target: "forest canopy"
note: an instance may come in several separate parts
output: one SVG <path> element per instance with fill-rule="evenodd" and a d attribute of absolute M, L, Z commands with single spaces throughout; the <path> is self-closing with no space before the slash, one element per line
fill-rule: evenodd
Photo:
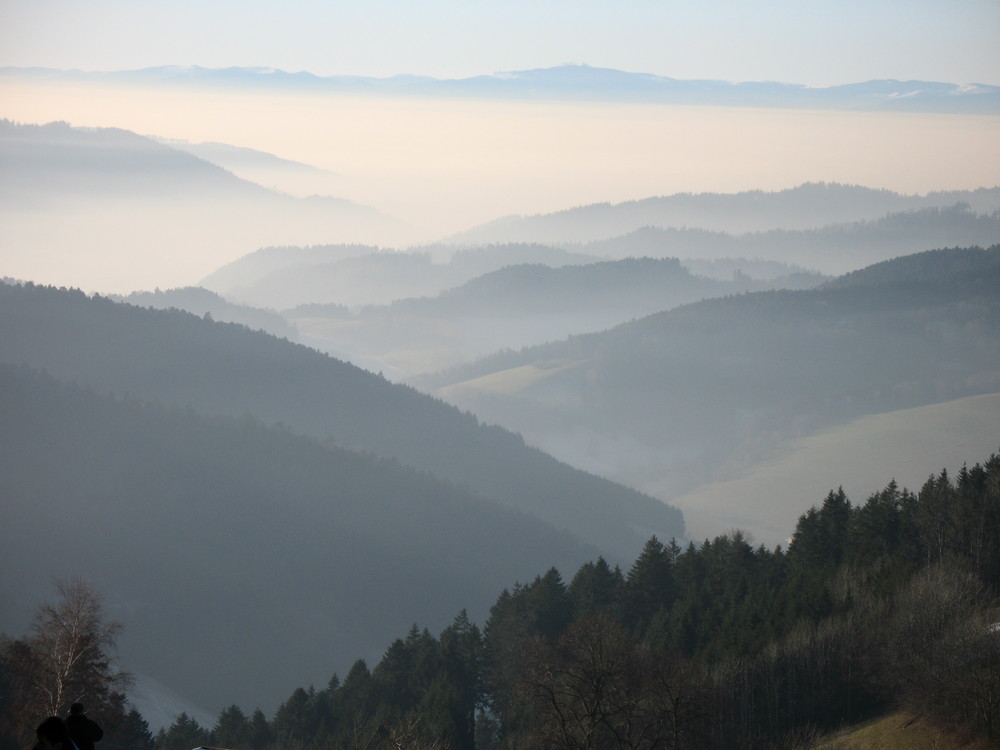
<path fill-rule="evenodd" d="M 1000 640 L 997 636 L 997 594 L 1000 583 L 1000 455 L 980 464 L 930 476 L 916 494 L 892 482 L 857 505 L 837 489 L 799 519 L 787 549 L 756 546 L 739 531 L 684 546 L 651 538 L 627 571 L 598 558 L 581 566 L 568 581 L 554 568 L 500 592 L 482 629 L 462 610 L 437 637 L 416 625 L 390 645 L 374 668 L 359 659 L 343 677 L 333 674 L 326 686 L 295 689 L 271 717 L 231 704 L 209 728 L 183 713 L 154 739 L 157 750 L 188 750 L 199 743 L 255 750 L 286 748 L 671 748 L 782 747 L 891 710 L 909 710 L 964 738 L 1000 739 Z M 17 688 L 17 660 L 40 646 L 32 638 L 3 641 L 3 679 Z M 11 713 L 19 706 L 5 690 L 4 729 L 10 740 Z M 115 679 L 98 669 L 95 673 L 113 687 Z"/>

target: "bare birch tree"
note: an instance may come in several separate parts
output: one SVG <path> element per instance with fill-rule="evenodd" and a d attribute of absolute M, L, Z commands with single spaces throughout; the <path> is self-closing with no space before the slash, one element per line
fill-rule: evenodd
<path fill-rule="evenodd" d="M 104 703 L 112 693 L 126 687 L 130 680 L 129 676 L 114 669 L 111 663 L 111 654 L 122 629 L 121 622 L 105 620 L 102 597 L 92 585 L 83 579 L 57 580 L 58 600 L 53 604 L 43 604 L 38 610 L 31 628 L 30 644 L 37 660 L 37 673 L 33 682 L 34 702 L 43 715 L 63 714 L 73 702 L 97 704 Z"/>

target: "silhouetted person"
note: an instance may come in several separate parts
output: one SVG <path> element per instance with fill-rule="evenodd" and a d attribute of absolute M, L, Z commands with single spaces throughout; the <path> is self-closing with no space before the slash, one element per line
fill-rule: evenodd
<path fill-rule="evenodd" d="M 101 740 L 103 736 L 103 730 L 97 723 L 86 717 L 82 704 L 75 703 L 71 706 L 69 719 L 65 720 L 71 739 L 79 750 L 94 750 L 94 743 Z"/>
<path fill-rule="evenodd" d="M 36 734 L 37 740 L 34 750 L 74 750 L 74 745 L 71 739 L 67 723 L 57 716 L 51 716 L 44 721 L 37 727 Z"/>

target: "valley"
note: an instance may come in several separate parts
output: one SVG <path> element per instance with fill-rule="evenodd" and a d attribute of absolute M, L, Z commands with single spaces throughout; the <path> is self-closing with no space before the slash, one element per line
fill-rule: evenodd
<path fill-rule="evenodd" d="M 238 750 L 334 747 L 483 748 L 552 746 L 553 674 L 604 648 L 631 671 L 620 694 L 639 691 L 628 721 L 672 721 L 678 746 L 716 748 L 752 736 L 765 748 L 858 721 L 935 702 L 903 678 L 956 666 L 939 650 L 895 647 L 918 639 L 899 612 L 952 613 L 920 625 L 963 656 L 962 673 L 987 680 L 992 657 L 972 648 L 995 608 L 996 451 L 1000 448 L 1000 206 L 997 87 L 883 80 L 836 87 L 685 81 L 576 64 L 465 78 L 324 76 L 259 68 L 160 67 L 112 73 L 0 68 L 0 217 L 0 678 L 23 671 L 15 659 L 34 648 L 31 614 L 56 582 L 84 579 L 124 629 L 115 658 L 140 677 L 130 697 L 160 723 L 145 750 L 228 744 Z M 948 701 L 981 699 L 942 679 Z M 676 688 L 691 705 L 661 703 Z"/>

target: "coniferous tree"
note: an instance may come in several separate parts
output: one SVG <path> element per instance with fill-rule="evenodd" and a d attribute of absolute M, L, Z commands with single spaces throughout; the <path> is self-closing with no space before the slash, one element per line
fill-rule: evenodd
<path fill-rule="evenodd" d="M 605 611 L 617 617 L 621 615 L 624 584 L 624 579 L 618 566 L 612 569 L 603 557 L 599 557 L 596 562 L 589 562 L 581 566 L 571 581 L 567 591 L 571 604 L 574 619 L 599 611 Z"/>
<path fill-rule="evenodd" d="M 250 750 L 264 750 L 272 743 L 272 735 L 271 728 L 267 719 L 263 712 L 258 707 L 251 715 L 248 722 L 247 733 L 247 744 Z"/>
<path fill-rule="evenodd" d="M 627 575 L 624 588 L 626 621 L 641 638 L 659 610 L 672 608 L 676 594 L 673 576 L 673 552 L 668 550 L 654 535 L 646 543 Z"/>
<path fill-rule="evenodd" d="M 185 712 L 181 712 L 175 719 L 169 728 L 160 730 L 156 739 L 157 750 L 187 750 L 208 744 L 210 736 L 209 732 Z"/>
<path fill-rule="evenodd" d="M 249 720 L 238 706 L 232 705 L 222 710 L 216 724 L 212 731 L 213 743 L 218 746 L 225 748 L 241 748 L 248 744 L 250 733 L 250 725 Z"/>

